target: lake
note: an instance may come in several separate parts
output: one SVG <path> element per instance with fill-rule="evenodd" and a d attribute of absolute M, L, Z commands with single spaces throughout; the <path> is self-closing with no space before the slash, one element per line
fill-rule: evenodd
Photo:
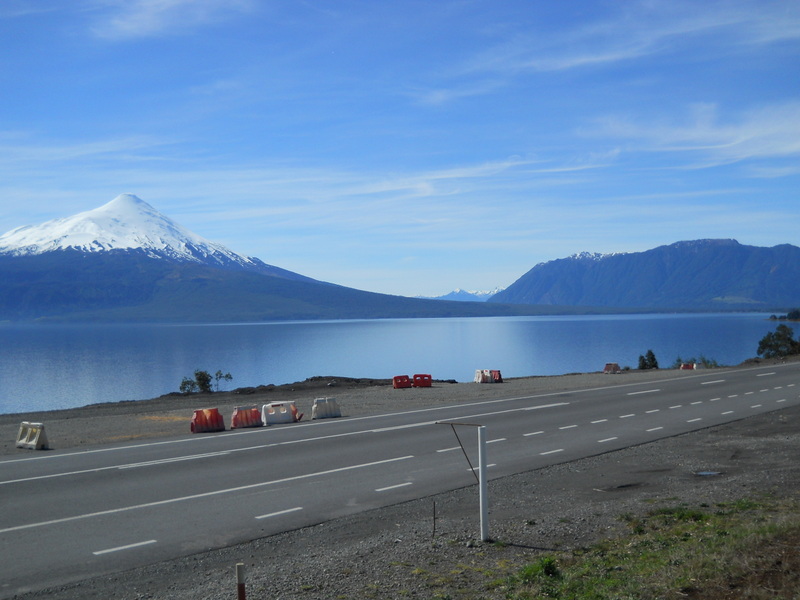
<path fill-rule="evenodd" d="M 601 370 L 607 361 L 636 369 L 639 356 L 652 349 L 661 367 L 670 367 L 677 358 L 704 357 L 729 366 L 755 356 L 759 340 L 777 325 L 764 314 L 670 314 L 324 321 L 203 325 L 82 325 L 2 324 L 0 328 L 0 414 L 74 407 L 100 402 L 145 399 L 176 391 L 183 377 L 192 377 L 195 369 L 230 372 L 234 379 L 220 389 L 300 381 L 313 376 L 388 378 L 401 374 L 430 373 L 434 379 L 472 380 L 475 369 L 500 369 L 504 377 L 559 374 Z"/>

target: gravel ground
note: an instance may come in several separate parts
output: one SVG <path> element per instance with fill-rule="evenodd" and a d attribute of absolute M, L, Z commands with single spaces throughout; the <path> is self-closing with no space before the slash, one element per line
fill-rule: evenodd
<path fill-rule="evenodd" d="M 765 494 L 800 498 L 800 406 L 619 451 L 489 481 L 491 543 L 479 543 L 476 486 L 353 516 L 239 545 L 28 594 L 17 598 L 131 598 L 218 599 L 236 597 L 234 567 L 239 561 L 246 565 L 248 599 L 309 599 L 504 598 L 503 590 L 490 585 L 548 550 L 581 547 L 625 529 L 619 516 L 643 514 L 659 506 L 712 504 Z M 323 377 L 248 394 L 223 393 L 190 397 L 170 396 L 139 402 L 113 403 L 54 413 L 0 416 L 1 454 L 31 453 L 13 447 L 20 420 L 44 421 L 53 448 L 73 448 L 124 440 L 187 435 L 191 409 L 218 406 L 228 422 L 233 406 L 291 398 L 308 414 L 314 397 L 336 396 L 345 417 L 519 395 L 550 394 L 565 390 L 692 376 L 691 372 L 664 370 L 656 372 L 629 371 L 620 375 L 586 374 L 515 379 L 499 385 L 459 384 L 436 381 L 431 389 L 392 390 L 388 382 Z M 718 472 L 717 476 L 697 476 L 704 471 Z"/>

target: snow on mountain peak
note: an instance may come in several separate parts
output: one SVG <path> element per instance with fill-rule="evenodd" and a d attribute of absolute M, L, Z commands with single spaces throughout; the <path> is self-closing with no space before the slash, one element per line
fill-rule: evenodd
<path fill-rule="evenodd" d="M 97 252 L 115 250 L 142 250 L 153 256 L 167 256 L 173 259 L 200 262 L 227 262 L 231 261 L 246 266 L 254 262 L 250 259 L 237 254 L 219 244 L 207 240 L 182 227 L 133 194 L 121 194 L 103 206 L 68 217 L 51 220 L 40 225 L 19 227 L 0 236 L 0 254 L 25 255 L 70 249 L 88 252 Z"/>

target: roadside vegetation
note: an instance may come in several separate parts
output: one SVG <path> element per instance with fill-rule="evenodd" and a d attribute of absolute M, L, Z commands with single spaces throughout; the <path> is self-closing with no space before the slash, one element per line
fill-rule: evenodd
<path fill-rule="evenodd" d="M 737 502 L 692 508 L 681 505 L 653 510 L 643 517 L 623 516 L 630 532 L 619 537 L 602 541 L 590 547 L 567 552 L 546 554 L 507 577 L 494 581 L 489 586 L 509 600 L 531 600 L 535 598 L 578 599 L 672 599 L 699 598 L 710 600 L 797 598 L 800 591 L 800 508 L 795 501 L 768 499 L 755 501 L 746 499 Z"/>
<path fill-rule="evenodd" d="M 783 358 L 788 356 L 800 354 L 800 341 L 795 340 L 793 336 L 794 332 L 791 328 L 784 324 L 779 324 L 774 332 L 767 333 L 760 341 L 757 350 L 757 354 L 766 358 Z"/>
<path fill-rule="evenodd" d="M 213 376 L 207 371 L 203 370 L 195 370 L 193 379 L 184 376 L 179 388 L 180 392 L 184 394 L 197 393 L 209 393 L 213 391 L 219 391 L 221 381 L 227 382 L 233 379 L 231 373 L 224 373 L 219 369 Z"/>

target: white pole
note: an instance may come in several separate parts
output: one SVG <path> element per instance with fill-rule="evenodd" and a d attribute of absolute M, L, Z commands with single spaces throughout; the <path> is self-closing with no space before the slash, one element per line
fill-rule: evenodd
<path fill-rule="evenodd" d="M 486 434 L 486 427 L 481 425 L 478 429 L 478 436 L 479 480 L 481 541 L 485 542 L 489 540 L 488 509 L 487 477 Z"/>

